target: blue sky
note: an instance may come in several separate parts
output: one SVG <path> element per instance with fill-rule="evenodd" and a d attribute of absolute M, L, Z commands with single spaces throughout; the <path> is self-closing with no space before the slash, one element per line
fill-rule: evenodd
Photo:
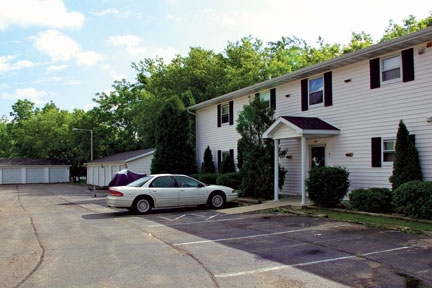
<path fill-rule="evenodd" d="M 390 19 L 399 24 L 411 14 L 418 20 L 431 16 L 432 4 L 430 0 L 407 1 L 403 0 L 366 0 L 354 2 L 339 0 L 247 0 L 36 0 L 0 0 L 0 117 L 9 115 L 13 105 L 19 99 L 28 99 L 41 108 L 52 100 L 59 108 L 71 111 L 75 108 L 89 110 L 95 105 L 92 100 L 97 92 L 109 92 L 114 81 L 124 79 L 134 83 L 136 74 L 130 64 L 146 58 L 163 57 L 168 63 L 175 54 L 187 55 L 190 47 L 195 47 L 222 52 L 229 41 L 233 42 L 250 35 L 266 42 L 280 40 L 282 36 L 294 36 L 304 39 L 310 45 L 314 45 L 320 35 L 328 43 L 348 44 L 352 32 L 366 31 L 376 41 L 384 34 Z"/>

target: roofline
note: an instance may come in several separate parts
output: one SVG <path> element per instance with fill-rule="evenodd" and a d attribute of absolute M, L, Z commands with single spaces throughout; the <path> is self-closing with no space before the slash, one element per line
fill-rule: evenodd
<path fill-rule="evenodd" d="M 154 154 L 154 153 L 156 149 L 154 149 L 146 153 L 130 158 L 125 160 L 125 162 L 129 162 L 135 160 L 149 155 Z"/>
<path fill-rule="evenodd" d="M 373 45 L 363 49 L 348 53 L 332 59 L 300 69 L 290 73 L 286 74 L 231 92 L 188 107 L 188 109 L 193 110 L 193 111 L 234 99 L 238 97 L 250 94 L 254 94 L 264 89 L 269 89 L 279 85 L 288 83 L 297 80 L 302 79 L 315 74 L 321 73 L 351 64 L 406 48 L 412 46 L 428 41 L 432 41 L 432 26 L 418 31 L 387 41 Z"/>

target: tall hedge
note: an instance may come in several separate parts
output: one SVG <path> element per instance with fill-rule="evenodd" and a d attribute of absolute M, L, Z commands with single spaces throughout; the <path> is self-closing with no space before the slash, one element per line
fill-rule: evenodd
<path fill-rule="evenodd" d="M 392 190 L 396 190 L 401 184 L 414 180 L 422 180 L 423 177 L 421 168 L 420 163 L 418 152 L 414 144 L 409 135 L 409 132 L 406 126 L 402 120 L 400 120 L 399 127 L 397 134 L 395 150 L 395 159 L 393 165 L 393 170 L 392 174 L 389 179 L 392 184 Z"/>
<path fill-rule="evenodd" d="M 212 152 L 209 146 L 208 145 L 204 153 L 204 155 L 203 162 L 201 166 L 201 171 L 199 171 L 203 174 L 211 173 L 215 173 L 216 169 L 215 168 L 215 164 L 213 160 L 213 157 Z"/>

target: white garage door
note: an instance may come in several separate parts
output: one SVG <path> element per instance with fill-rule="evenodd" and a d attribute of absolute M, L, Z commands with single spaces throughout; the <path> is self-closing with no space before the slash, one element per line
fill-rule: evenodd
<path fill-rule="evenodd" d="M 49 183 L 59 183 L 68 182 L 69 180 L 69 176 L 67 172 L 68 169 L 66 168 L 49 168 Z"/>
<path fill-rule="evenodd" d="M 45 169 L 43 168 L 27 168 L 26 171 L 26 183 L 30 184 L 33 183 L 45 183 Z"/>
<path fill-rule="evenodd" d="M 18 184 L 22 183 L 21 169 L 19 168 L 3 168 L 3 172 L 2 179 L 3 184 Z"/>

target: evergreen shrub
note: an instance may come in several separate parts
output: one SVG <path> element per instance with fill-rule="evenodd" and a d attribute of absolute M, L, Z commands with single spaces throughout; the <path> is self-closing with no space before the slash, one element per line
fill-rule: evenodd
<path fill-rule="evenodd" d="M 397 189 L 393 191 L 393 201 L 397 212 L 409 217 L 423 219 L 432 219 L 432 181 L 426 181 L 414 180 L 400 185 Z"/>
<path fill-rule="evenodd" d="M 202 173 L 198 174 L 194 174 L 190 175 L 192 177 L 206 184 L 216 184 L 217 174 L 215 173 L 207 173 L 203 174 Z"/>
<path fill-rule="evenodd" d="M 218 174 L 216 181 L 216 184 L 230 187 L 236 190 L 238 190 L 242 180 L 240 174 L 238 173 L 228 173 L 224 174 Z"/>
<path fill-rule="evenodd" d="M 393 211 L 392 198 L 392 193 L 390 189 L 386 188 L 382 188 L 372 187 L 374 188 L 364 189 L 363 188 L 352 190 L 349 196 L 349 201 L 353 209 L 367 212 L 378 213 L 387 213 Z"/>
<path fill-rule="evenodd" d="M 323 167 L 313 167 L 309 173 L 309 177 L 306 181 L 307 190 L 309 197 L 316 205 L 326 207 L 328 208 L 335 207 L 341 202 L 348 192 L 349 185 L 349 172 L 343 167 L 331 167 L 325 166 Z"/>

